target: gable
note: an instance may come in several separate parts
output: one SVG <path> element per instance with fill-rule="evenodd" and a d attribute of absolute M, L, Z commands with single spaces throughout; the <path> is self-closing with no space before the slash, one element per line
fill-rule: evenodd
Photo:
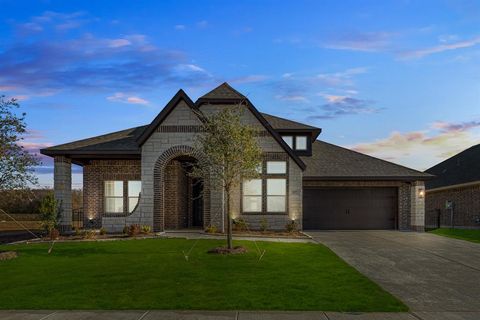
<path fill-rule="evenodd" d="M 170 121 L 178 120 L 174 122 L 178 125 L 183 119 L 186 122 L 190 123 L 194 122 L 193 115 L 196 117 L 194 110 L 196 110 L 196 106 L 193 102 L 183 90 L 179 90 L 171 100 L 167 104 L 165 107 L 157 116 L 146 128 L 142 134 L 137 140 L 138 145 L 142 146 L 145 142 L 151 135 L 155 131 L 157 127 L 161 125 L 168 117 L 178 106 L 179 108 L 178 112 L 175 112 L 173 118 L 172 116 Z M 185 107 L 189 108 L 190 112 L 185 112 Z M 197 116 L 197 120 L 200 121 L 198 118 Z"/>

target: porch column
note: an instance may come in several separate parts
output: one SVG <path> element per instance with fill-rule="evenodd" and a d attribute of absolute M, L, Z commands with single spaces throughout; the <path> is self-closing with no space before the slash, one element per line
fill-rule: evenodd
<path fill-rule="evenodd" d="M 425 187 L 423 181 L 417 181 L 412 183 L 411 192 L 411 208 L 410 221 L 411 229 L 415 231 L 424 231 L 425 223 Z"/>
<path fill-rule="evenodd" d="M 71 172 L 71 160 L 63 156 L 58 156 L 54 158 L 54 194 L 55 198 L 60 204 L 61 211 L 61 215 L 59 223 L 59 227 L 61 232 L 67 232 L 71 230 L 72 220 L 72 185 L 71 181 L 72 177 Z"/>

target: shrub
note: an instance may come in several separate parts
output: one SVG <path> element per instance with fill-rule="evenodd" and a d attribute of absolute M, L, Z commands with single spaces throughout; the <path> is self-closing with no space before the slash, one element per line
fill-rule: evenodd
<path fill-rule="evenodd" d="M 48 235 L 52 229 L 58 229 L 58 224 L 60 217 L 61 211 L 60 204 L 54 197 L 53 193 L 49 193 L 41 201 L 39 210 L 40 212 L 40 218 L 42 222 L 42 226 Z"/>
<path fill-rule="evenodd" d="M 293 232 L 298 230 L 298 226 L 295 220 L 291 220 L 291 221 L 287 223 L 285 227 L 287 232 Z"/>
<path fill-rule="evenodd" d="M 127 235 L 129 232 L 129 227 L 128 226 L 124 226 L 122 233 L 125 235 Z"/>
<path fill-rule="evenodd" d="M 104 235 L 108 232 L 107 231 L 104 227 L 102 227 L 99 232 L 101 236 L 102 235 Z"/>
<path fill-rule="evenodd" d="M 79 236 L 82 235 L 82 232 L 80 228 L 76 227 L 72 228 L 74 229 L 74 232 L 75 236 Z"/>
<path fill-rule="evenodd" d="M 49 230 L 49 236 L 52 241 L 54 240 L 58 240 L 60 235 L 59 230 L 55 228 L 53 228 Z"/>
<path fill-rule="evenodd" d="M 140 225 L 136 224 L 132 224 L 134 225 L 130 225 L 128 231 L 128 235 L 131 237 L 135 236 L 139 234 L 140 234 L 141 230 Z"/>
<path fill-rule="evenodd" d="M 149 234 L 151 231 L 151 226 L 147 225 L 143 225 L 141 228 L 141 232 L 144 234 Z"/>
<path fill-rule="evenodd" d="M 263 232 L 267 230 L 268 228 L 268 222 L 266 218 L 262 218 L 260 222 L 260 230 Z"/>
<path fill-rule="evenodd" d="M 242 218 L 239 218 L 234 220 L 234 224 L 233 229 L 237 231 L 246 231 L 248 229 L 248 225 L 246 221 Z"/>
<path fill-rule="evenodd" d="M 208 233 L 217 233 L 217 227 L 215 225 L 211 225 L 207 227 L 205 231 Z"/>
<path fill-rule="evenodd" d="M 84 230 L 83 234 L 83 238 L 86 239 L 95 239 L 96 237 L 96 231 L 94 230 Z"/>

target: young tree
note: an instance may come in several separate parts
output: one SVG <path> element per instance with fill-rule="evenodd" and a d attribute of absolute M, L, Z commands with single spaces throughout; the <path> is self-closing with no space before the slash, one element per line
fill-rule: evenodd
<path fill-rule="evenodd" d="M 199 159 L 193 170 L 193 175 L 199 177 L 206 178 L 210 177 L 213 179 L 212 183 L 221 182 L 222 184 L 225 197 L 225 220 L 227 223 L 227 245 L 228 249 L 232 249 L 232 218 L 230 210 L 230 204 L 233 192 L 240 184 L 243 179 L 251 179 L 259 177 L 258 167 L 261 163 L 262 157 L 262 151 L 257 142 L 257 130 L 252 127 L 241 122 L 241 113 L 227 108 L 212 115 L 207 117 L 203 117 L 203 132 L 199 136 L 197 140 L 197 148 L 203 156 Z"/>
<path fill-rule="evenodd" d="M 61 214 L 61 209 L 60 204 L 54 197 L 53 193 L 49 193 L 43 198 L 39 208 L 40 215 L 42 223 L 42 226 L 48 235 L 53 229 L 57 229 L 59 221 Z"/>
<path fill-rule="evenodd" d="M 0 190 L 24 189 L 28 187 L 28 184 L 36 184 L 37 180 L 32 168 L 40 163 L 38 159 L 27 151 L 19 144 L 23 139 L 22 135 L 26 134 L 25 113 L 18 115 L 13 110 L 20 107 L 15 99 L 5 99 L 5 96 L 0 95 Z"/>

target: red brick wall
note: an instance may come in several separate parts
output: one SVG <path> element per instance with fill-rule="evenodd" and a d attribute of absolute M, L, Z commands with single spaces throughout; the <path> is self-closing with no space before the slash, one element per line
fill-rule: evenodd
<path fill-rule="evenodd" d="M 124 181 L 124 208 L 128 211 L 127 192 L 126 184 L 128 180 L 141 180 L 141 165 L 140 160 L 93 160 L 83 168 L 83 199 L 85 226 L 88 226 L 88 218 L 93 218 L 95 226 L 101 226 L 101 218 L 104 214 L 104 181 L 109 180 L 120 180 Z"/>
<path fill-rule="evenodd" d="M 177 229 L 186 228 L 190 222 L 189 215 L 190 208 L 189 204 L 191 200 L 189 196 L 189 179 L 185 173 L 180 162 L 176 160 L 172 160 L 166 167 L 165 172 L 165 194 L 164 198 L 165 204 L 165 229 Z"/>
<path fill-rule="evenodd" d="M 453 201 L 455 205 L 454 210 L 454 226 L 469 227 L 473 227 L 480 228 L 480 223 L 478 222 L 480 218 L 480 185 L 456 188 L 446 190 L 432 191 L 427 191 L 426 196 L 426 204 L 425 221 L 426 227 L 437 227 L 438 223 L 438 210 L 440 210 L 440 226 L 450 227 L 452 223 L 451 214 L 450 210 L 445 209 L 445 202 L 448 200 Z"/>

